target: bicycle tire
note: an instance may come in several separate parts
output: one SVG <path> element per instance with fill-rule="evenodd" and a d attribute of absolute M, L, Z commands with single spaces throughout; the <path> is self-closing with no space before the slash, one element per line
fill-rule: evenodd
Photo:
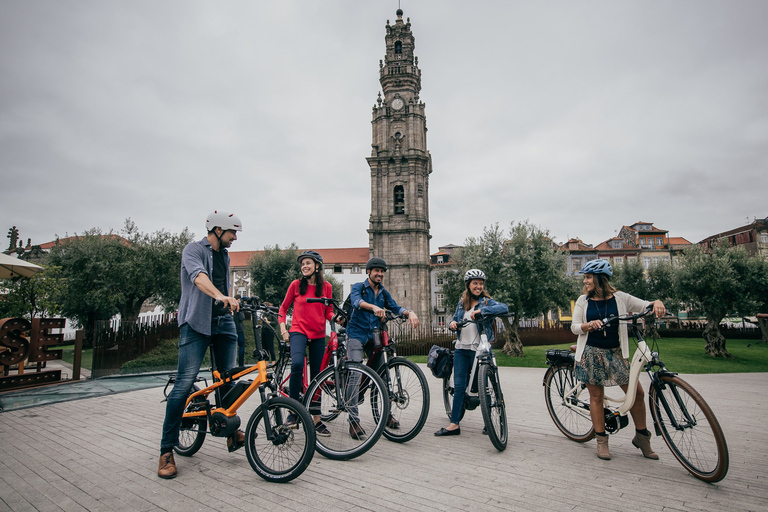
<path fill-rule="evenodd" d="M 497 450 L 502 451 L 506 448 L 508 437 L 508 426 L 506 414 L 505 405 L 498 374 L 498 369 L 491 364 L 481 364 L 479 370 L 479 393 L 481 410 L 488 437 Z"/>
<path fill-rule="evenodd" d="M 443 392 L 443 401 L 446 414 L 449 420 L 451 419 L 453 402 L 454 390 L 453 386 L 452 377 L 448 377 L 443 379 L 442 378 L 443 384 L 442 388 Z M 461 421 L 465 415 L 466 409 L 462 403 L 462 409 L 460 415 L 459 421 Z"/>
<path fill-rule="evenodd" d="M 273 396 L 255 410 L 251 416 L 245 431 L 245 446 L 246 456 L 253 470 L 266 481 L 281 483 L 290 481 L 302 474 L 313 458 L 315 449 L 315 431 L 312 419 L 302 404 L 295 400 L 280 396 Z M 273 438 L 268 440 L 265 425 L 265 417 L 269 418 L 270 425 L 273 432 Z M 295 425 L 285 425 L 289 415 L 294 415 L 297 419 Z"/>
<path fill-rule="evenodd" d="M 687 382 L 676 376 L 660 376 L 661 381 L 666 385 L 660 395 L 655 387 L 651 386 L 649 401 L 653 419 L 658 430 L 675 458 L 695 477 L 706 482 L 718 482 L 726 476 L 729 468 L 729 455 L 724 434 L 712 410 L 698 392 Z M 687 425 L 683 428 L 676 429 L 663 402 L 666 402 L 677 423 Z M 686 418 L 686 412 L 695 423 L 692 427 Z"/>
<path fill-rule="evenodd" d="M 389 370 L 392 392 L 390 396 L 390 413 L 389 417 L 398 422 L 400 427 L 394 428 L 389 419 L 385 422 L 384 437 L 391 441 L 403 443 L 412 439 L 420 433 L 428 417 L 430 402 L 429 388 L 426 377 L 419 367 L 410 360 L 400 357 L 389 359 L 386 367 L 381 366 L 380 375 L 386 383 L 384 373 Z"/>
<path fill-rule="evenodd" d="M 564 394 L 567 390 L 573 388 L 576 382 L 572 365 L 553 365 L 547 371 L 544 378 L 545 402 L 550 416 L 558 429 L 568 438 L 574 441 L 583 443 L 590 440 L 595 436 L 594 429 L 589 413 L 589 398 L 587 390 L 578 388 L 569 399 L 573 403 L 578 403 L 577 407 L 586 413 L 582 414 L 566 406 Z"/>
<path fill-rule="evenodd" d="M 174 447 L 174 451 L 181 456 L 189 457 L 195 454 L 202 446 L 206 437 L 207 429 L 207 418 L 204 416 L 195 418 L 182 418 L 179 433 L 179 443 Z M 208 401 L 205 397 L 200 396 L 195 398 L 185 409 L 186 412 L 200 408 L 205 409 L 204 404 Z M 200 390 L 194 384 L 190 395 Z"/>
<path fill-rule="evenodd" d="M 344 362 L 339 365 L 339 382 L 337 386 L 334 367 L 325 368 L 311 383 L 305 396 L 305 407 L 309 408 L 312 397 L 319 397 L 321 418 L 329 418 L 325 424 L 331 435 L 326 437 L 317 436 L 315 449 L 322 455 L 333 460 L 346 460 L 358 457 L 370 449 L 382 435 L 390 410 L 389 400 L 384 398 L 388 396 L 384 382 L 375 371 L 358 363 Z M 360 393 L 353 393 L 347 384 L 354 386 L 355 380 L 361 389 L 366 389 L 367 400 L 362 403 L 355 403 Z M 356 425 L 362 428 L 364 434 L 353 437 L 351 433 L 354 406 L 358 409 Z M 340 400 L 337 400 L 336 388 L 338 387 Z M 363 382 L 363 376 L 368 380 Z"/>

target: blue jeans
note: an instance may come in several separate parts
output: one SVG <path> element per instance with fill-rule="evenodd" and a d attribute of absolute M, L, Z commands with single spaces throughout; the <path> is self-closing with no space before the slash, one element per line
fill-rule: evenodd
<path fill-rule="evenodd" d="M 209 345 L 213 343 L 216 366 L 219 371 L 224 372 L 234 367 L 237 348 L 237 335 L 232 315 L 226 315 L 212 319 L 210 336 L 204 335 L 194 330 L 187 323 L 181 326 L 180 332 L 178 366 L 175 384 L 167 399 L 166 412 L 160 449 L 168 451 L 178 444 L 180 426 L 187 399 L 199 372 L 204 357 Z"/>
<path fill-rule="evenodd" d="M 455 424 L 459 424 L 467 387 L 469 382 L 469 376 L 475 356 L 475 350 L 455 349 L 453 357 L 454 367 L 453 371 L 454 387 L 454 392 L 452 409 L 450 422 Z"/>
<path fill-rule="evenodd" d="M 303 375 L 305 364 L 305 355 L 307 346 L 309 346 L 310 379 L 314 379 L 320 371 L 325 348 L 325 338 L 321 338 L 309 340 L 305 334 L 291 331 L 289 340 L 291 353 L 290 397 L 299 400 L 300 394 L 304 392 L 303 385 Z"/>

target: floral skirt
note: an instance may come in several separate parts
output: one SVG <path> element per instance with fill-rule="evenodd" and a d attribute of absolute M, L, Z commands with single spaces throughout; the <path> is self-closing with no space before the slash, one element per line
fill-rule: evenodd
<path fill-rule="evenodd" d="M 588 384 L 602 386 L 614 386 L 627 385 L 629 381 L 629 376 L 630 364 L 628 360 L 623 358 L 621 348 L 605 349 L 595 347 L 587 345 L 584 350 L 581 360 L 575 364 L 574 370 L 574 374 L 577 379 Z"/>

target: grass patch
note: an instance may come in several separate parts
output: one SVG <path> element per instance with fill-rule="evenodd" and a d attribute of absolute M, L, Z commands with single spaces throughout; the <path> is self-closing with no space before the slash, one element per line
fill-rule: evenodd
<path fill-rule="evenodd" d="M 729 340 L 726 344 L 726 348 L 735 357 L 731 359 L 712 358 L 704 353 L 705 341 L 702 339 L 675 338 L 667 338 L 658 341 L 658 351 L 661 359 L 671 371 L 687 374 L 716 373 L 768 372 L 768 344 L 755 345 L 755 340 Z M 545 357 L 545 350 L 552 348 L 567 349 L 570 344 L 524 347 L 524 357 L 517 358 L 504 355 L 499 350 L 495 351 L 498 366 L 546 368 Z M 426 363 L 426 356 L 409 356 L 408 358 L 419 363 Z M 634 344 L 630 340 L 630 356 L 634 349 Z M 752 347 L 746 347 L 752 341 Z"/>
<path fill-rule="evenodd" d="M 81 364 L 81 368 L 90 370 L 92 367 L 92 360 L 93 350 L 92 348 L 82 349 Z M 74 358 L 75 346 L 65 346 L 61 348 L 62 352 L 62 360 L 70 364 L 74 364 Z"/>

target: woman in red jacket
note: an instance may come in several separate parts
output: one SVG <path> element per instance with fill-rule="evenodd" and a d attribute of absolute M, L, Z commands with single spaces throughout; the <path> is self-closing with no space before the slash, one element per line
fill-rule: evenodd
<path fill-rule="evenodd" d="M 290 346 L 291 358 L 290 396 L 298 401 L 303 388 L 303 374 L 307 349 L 309 353 L 310 377 L 314 378 L 320 371 L 325 347 L 326 320 L 330 320 L 333 315 L 333 308 L 319 303 L 307 303 L 308 297 L 332 297 L 332 286 L 323 278 L 323 260 L 321 255 L 315 251 L 309 250 L 302 253 L 298 258 L 302 275 L 301 279 L 294 280 L 289 287 L 284 300 L 281 305 L 278 316 L 282 337 Z M 317 415 L 313 415 L 316 435 L 326 437 L 331 433 Z M 291 306 L 293 306 L 292 319 L 290 329 L 286 329 L 286 316 Z M 288 418 L 289 423 L 296 418 Z M 314 412 L 310 406 L 310 413 Z"/>

